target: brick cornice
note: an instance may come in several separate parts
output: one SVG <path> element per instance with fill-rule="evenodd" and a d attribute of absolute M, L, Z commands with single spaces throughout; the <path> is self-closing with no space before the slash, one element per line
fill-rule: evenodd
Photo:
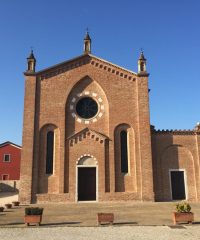
<path fill-rule="evenodd" d="M 150 74 L 146 72 L 140 72 L 142 73 L 138 73 L 137 76 L 140 77 L 148 77 Z"/>
<path fill-rule="evenodd" d="M 89 137 L 94 140 L 99 142 L 102 143 L 107 139 L 109 140 L 109 138 L 107 136 L 96 131 L 88 128 L 86 128 L 84 129 L 79 132 L 74 134 L 67 138 L 67 139 L 70 143 L 70 146 L 72 146 L 76 143 L 78 143 L 78 142 L 83 140 L 84 138 Z"/>
<path fill-rule="evenodd" d="M 105 60 L 92 55 L 89 55 L 92 57 L 91 60 L 90 64 L 97 68 L 98 68 L 111 73 L 111 74 L 116 75 L 122 78 L 124 78 L 130 81 L 135 81 L 137 76 L 137 74 L 136 73 L 119 66 L 115 64 L 109 62 Z"/>
<path fill-rule="evenodd" d="M 24 75 L 27 76 L 36 76 L 37 75 L 36 72 L 33 72 L 28 71 L 24 72 Z"/>
<path fill-rule="evenodd" d="M 36 76 L 41 80 L 49 78 L 66 72 L 72 69 L 74 69 L 81 66 L 86 64 L 90 64 L 94 67 L 109 73 L 128 80 L 131 81 L 135 81 L 137 77 L 137 73 L 131 71 L 117 65 L 109 62 L 103 59 L 102 59 L 90 54 L 84 54 L 77 57 L 61 63 L 42 70 L 35 73 L 29 72 L 25 72 L 24 75 L 29 76 Z"/>
<path fill-rule="evenodd" d="M 165 135 L 167 134 L 176 135 L 200 135 L 200 132 L 198 132 L 194 130 L 170 130 L 166 129 L 168 130 L 154 130 L 153 129 L 152 134 L 163 135 L 161 134 Z"/>

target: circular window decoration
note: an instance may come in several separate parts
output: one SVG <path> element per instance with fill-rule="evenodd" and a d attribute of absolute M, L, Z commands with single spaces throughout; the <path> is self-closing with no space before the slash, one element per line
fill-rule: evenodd
<path fill-rule="evenodd" d="M 77 102 L 76 107 L 76 111 L 77 113 L 81 118 L 88 119 L 92 118 L 97 114 L 98 110 L 98 105 L 97 103 L 93 98 L 89 97 L 84 97 L 82 98 Z"/>
<path fill-rule="evenodd" d="M 79 123 L 89 124 L 97 122 L 103 115 L 105 110 L 102 97 L 97 94 L 96 92 L 84 91 L 85 92 L 80 92 L 73 96 L 71 100 L 70 107 L 71 114 L 74 119 Z"/>

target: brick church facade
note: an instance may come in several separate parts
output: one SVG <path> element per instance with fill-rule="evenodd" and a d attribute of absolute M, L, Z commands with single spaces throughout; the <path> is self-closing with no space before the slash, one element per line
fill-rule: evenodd
<path fill-rule="evenodd" d="M 97 201 L 168 201 L 182 199 L 193 201 L 200 201 L 200 125 L 193 130 L 185 131 L 157 131 L 150 124 L 148 74 L 146 70 L 146 60 L 142 52 L 139 58 L 138 63 L 138 72 L 136 73 L 99 58 L 91 54 L 91 39 L 87 32 L 84 41 L 84 52 L 81 56 L 40 71 L 35 71 L 36 60 L 32 52 L 27 59 L 28 66 L 25 74 L 25 90 L 23 142 L 21 165 L 21 178 L 20 201 L 25 203 Z"/>

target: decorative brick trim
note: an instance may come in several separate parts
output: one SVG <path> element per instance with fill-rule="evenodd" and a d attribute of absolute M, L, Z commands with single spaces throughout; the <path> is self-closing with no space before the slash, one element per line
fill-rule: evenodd
<path fill-rule="evenodd" d="M 105 107 L 104 107 L 102 98 L 97 94 L 98 93 L 88 91 L 84 91 L 84 92 L 78 94 L 72 98 L 70 105 L 70 109 L 72 117 L 75 118 L 76 121 L 80 123 L 87 124 L 93 123 L 96 122 L 103 116 Z M 84 97 L 88 97 L 86 96 L 90 97 L 96 101 L 98 105 L 98 110 L 97 114 L 93 117 L 89 119 L 84 119 L 79 116 L 76 112 L 76 105 L 79 100 Z"/>
<path fill-rule="evenodd" d="M 89 138 L 94 140 L 95 141 L 99 142 L 100 144 L 104 143 L 105 140 L 109 138 L 104 135 L 88 128 L 86 128 L 81 131 L 73 135 L 68 138 L 70 145 L 70 146 L 74 146 L 73 145 L 78 143 L 84 139 L 84 138 L 89 137 Z"/>
<path fill-rule="evenodd" d="M 57 66 L 53 66 L 53 67 L 46 70 L 45 69 L 43 73 L 41 70 L 41 74 L 39 71 L 40 74 L 37 73 L 37 76 L 38 74 L 40 80 L 46 79 L 66 72 L 70 70 L 81 66 L 89 63 L 90 61 L 90 57 L 80 57 L 79 59 L 73 60 L 73 59 L 66 62 Z M 46 71 L 48 72 L 45 72 Z"/>
<path fill-rule="evenodd" d="M 102 61 L 99 59 L 92 59 L 89 63 L 95 67 L 99 68 L 116 75 L 125 79 L 128 79 L 130 81 L 134 81 L 136 80 L 135 75 L 131 74 L 130 73 L 127 69 L 127 71 L 123 69 L 121 69 L 121 68 L 111 64 L 112 63 L 104 62 L 102 59 Z"/>
<path fill-rule="evenodd" d="M 153 129 L 152 134 L 161 134 L 159 135 L 164 134 L 180 135 L 193 135 L 200 134 L 193 130 L 171 130 L 165 129 L 167 130 L 154 130 Z"/>
<path fill-rule="evenodd" d="M 57 65 L 55 65 L 47 69 L 45 69 L 34 74 L 38 76 L 40 80 L 46 79 L 66 72 L 70 70 L 81 66 L 89 63 L 90 64 L 97 68 L 104 70 L 120 77 L 126 79 L 130 81 L 135 81 L 137 76 L 137 74 L 128 70 L 99 58 L 92 55 L 84 55 Z"/>
<path fill-rule="evenodd" d="M 98 165 L 98 161 L 97 160 L 93 155 L 87 153 L 82 155 L 77 159 L 76 164 L 79 165 L 79 161 L 83 158 L 86 157 L 90 157 L 95 161 L 96 165 Z"/>

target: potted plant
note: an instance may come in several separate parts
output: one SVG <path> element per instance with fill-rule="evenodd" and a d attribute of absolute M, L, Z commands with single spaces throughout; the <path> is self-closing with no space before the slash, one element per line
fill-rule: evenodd
<path fill-rule="evenodd" d="M 114 220 L 114 214 L 112 213 L 98 213 L 97 216 L 98 225 L 99 225 L 103 222 L 113 224 Z"/>
<path fill-rule="evenodd" d="M 194 215 L 191 211 L 191 207 L 189 203 L 185 202 L 181 202 L 177 204 L 176 205 L 176 212 L 173 212 L 173 221 L 175 225 L 178 222 L 183 222 L 192 223 L 194 220 Z"/>
<path fill-rule="evenodd" d="M 11 209 L 12 208 L 12 204 L 8 203 L 6 205 L 5 203 L 5 207 L 8 209 Z"/>
<path fill-rule="evenodd" d="M 0 212 L 3 212 L 4 208 L 5 207 L 0 207 Z"/>
<path fill-rule="evenodd" d="M 29 207 L 25 208 L 25 215 L 24 220 L 26 225 L 29 226 L 29 224 L 33 224 L 32 223 L 37 225 L 39 226 L 42 220 L 43 208 L 35 207 Z"/>
<path fill-rule="evenodd" d="M 12 202 L 13 206 L 19 206 L 20 202 L 18 201 L 14 201 Z"/>

